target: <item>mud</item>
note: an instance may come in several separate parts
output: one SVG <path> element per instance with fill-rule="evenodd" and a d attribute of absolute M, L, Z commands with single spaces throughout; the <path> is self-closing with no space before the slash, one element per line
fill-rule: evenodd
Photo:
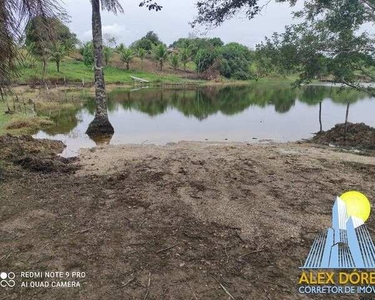
<path fill-rule="evenodd" d="M 0 160 L 18 165 L 19 165 L 23 168 L 33 171 L 40 172 L 70 172 L 76 170 L 77 166 L 70 164 L 74 159 L 68 159 L 58 156 L 57 154 L 62 152 L 65 146 L 61 141 L 45 140 L 41 139 L 37 140 L 28 135 L 20 136 L 5 135 L 0 137 Z"/>
<path fill-rule="evenodd" d="M 74 173 L 60 173 L 32 172 L 17 165 L 5 170 L 6 175 L 0 185 L 0 240 L 0 268 L 14 272 L 41 271 L 86 272 L 86 278 L 81 280 L 81 288 L 6 288 L 0 295 L 1 299 L 214 299 L 231 299 L 226 290 L 236 299 L 327 299 L 327 295 L 317 296 L 304 296 L 297 292 L 300 269 L 317 234 L 330 225 L 332 207 L 335 196 L 352 189 L 360 190 L 371 199 L 375 200 L 375 158 L 336 151 L 327 147 L 296 143 L 257 145 L 226 143 L 202 143 L 183 142 L 164 146 L 143 145 L 108 146 L 82 151 L 78 161 L 67 163 L 80 168 Z M 328 299 L 359 299 L 358 295 L 344 296 L 329 295 Z M 367 224 L 372 234 L 375 228 L 375 217 L 371 215 Z"/>
<path fill-rule="evenodd" d="M 312 138 L 312 142 L 326 145 L 331 144 L 337 146 L 350 147 L 358 149 L 371 150 L 375 150 L 375 129 L 363 123 L 349 123 L 345 124 L 338 124 L 330 130 L 324 132 L 319 132 Z"/>

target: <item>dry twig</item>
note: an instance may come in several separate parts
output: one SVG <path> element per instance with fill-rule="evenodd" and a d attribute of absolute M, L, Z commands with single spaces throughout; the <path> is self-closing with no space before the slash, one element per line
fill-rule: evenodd
<path fill-rule="evenodd" d="M 175 245 L 162 249 L 156 252 L 156 254 L 169 250 L 177 246 L 179 244 L 175 244 Z"/>
<path fill-rule="evenodd" d="M 145 295 L 144 300 L 146 300 L 148 297 L 150 289 L 151 281 L 151 272 L 149 272 L 149 276 L 148 280 L 147 291 Z"/>

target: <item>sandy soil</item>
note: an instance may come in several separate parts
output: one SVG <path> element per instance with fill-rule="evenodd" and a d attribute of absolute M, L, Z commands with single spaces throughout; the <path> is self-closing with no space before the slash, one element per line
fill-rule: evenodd
<path fill-rule="evenodd" d="M 313 240 L 319 232 L 330 225 L 332 204 L 335 196 L 352 189 L 360 190 L 371 199 L 375 199 L 375 157 L 358 155 L 326 147 L 294 143 L 260 145 L 182 142 L 163 146 L 146 145 L 106 147 L 84 150 L 75 164 L 79 169 L 75 172 L 33 172 L 15 167 L 6 170 L 1 183 L 0 267 L 18 273 L 22 271 L 81 271 L 87 274 L 80 288 L 46 289 L 13 288 L 1 293 L 0 299 L 230 299 L 228 292 L 236 299 L 327 299 L 327 296 L 306 297 L 297 293 L 299 269 L 306 257 Z M 375 217 L 371 216 L 367 225 L 372 233 L 375 228 Z M 336 297 L 342 299 L 359 299 L 357 295 Z"/>

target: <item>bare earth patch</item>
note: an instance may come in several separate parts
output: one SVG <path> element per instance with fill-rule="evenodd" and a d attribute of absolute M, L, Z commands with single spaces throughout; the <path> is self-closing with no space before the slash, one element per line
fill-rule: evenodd
<path fill-rule="evenodd" d="M 375 157 L 340 152 L 324 147 L 298 143 L 255 145 L 224 143 L 203 143 L 182 142 L 165 146 L 146 145 L 106 147 L 84 150 L 75 164 L 80 167 L 78 171 L 58 174 L 35 172 L 18 168 L 12 171 L 6 171 L 5 179 L 1 182 L 0 267 L 16 272 L 48 270 L 53 271 L 81 271 L 87 274 L 80 288 L 50 289 L 12 288 L 5 292 L 7 299 L 75 299 L 230 299 L 225 289 L 236 299 L 327 299 L 327 296 L 305 296 L 297 293 L 297 282 L 301 267 L 316 235 L 330 225 L 332 204 L 336 195 L 355 188 L 375 200 Z M 367 224 L 372 233 L 375 228 L 375 216 L 371 216 Z M 340 295 L 339 299 L 358 299 L 358 295 L 346 296 Z"/>

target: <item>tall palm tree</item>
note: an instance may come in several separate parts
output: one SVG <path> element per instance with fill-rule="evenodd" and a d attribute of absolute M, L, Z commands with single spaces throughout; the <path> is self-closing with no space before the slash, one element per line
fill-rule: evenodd
<path fill-rule="evenodd" d="M 103 41 L 102 32 L 101 13 L 101 9 L 114 12 L 114 13 L 123 12 L 123 9 L 117 0 L 91 0 L 92 8 L 92 33 L 93 37 L 94 59 L 95 96 L 96 100 L 96 111 L 94 119 L 90 124 L 86 132 L 89 136 L 96 136 L 100 135 L 113 134 L 114 130 L 108 118 L 107 105 L 103 67 Z"/>

